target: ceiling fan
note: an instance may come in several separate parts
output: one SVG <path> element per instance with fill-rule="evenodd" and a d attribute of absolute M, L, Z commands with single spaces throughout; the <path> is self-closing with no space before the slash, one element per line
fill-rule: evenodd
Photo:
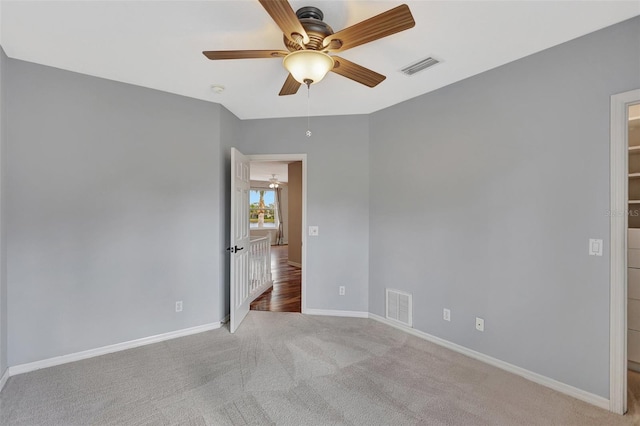
<path fill-rule="evenodd" d="M 416 25 L 409 8 L 406 4 L 401 5 L 335 33 L 329 25 L 322 21 L 324 16 L 321 10 L 312 6 L 302 7 L 295 13 L 287 0 L 258 0 L 283 32 L 286 50 L 250 50 L 204 51 L 203 55 L 212 60 L 266 58 L 283 58 L 283 64 L 289 74 L 279 94 L 280 96 L 295 94 L 303 83 L 309 86 L 320 81 L 330 71 L 370 87 L 375 87 L 387 77 L 369 69 L 329 53 L 340 52 L 406 30 Z"/>
<path fill-rule="evenodd" d="M 271 189 L 277 188 L 283 183 L 281 182 L 277 179 L 275 174 L 272 174 L 272 178 L 269 179 L 270 185 L 269 183 L 269 188 L 273 188 Z"/>

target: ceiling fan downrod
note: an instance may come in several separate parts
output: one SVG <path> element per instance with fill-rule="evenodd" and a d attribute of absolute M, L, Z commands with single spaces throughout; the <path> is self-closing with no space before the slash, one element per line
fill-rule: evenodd
<path fill-rule="evenodd" d="M 307 91 L 308 89 L 307 96 L 307 126 L 308 128 L 306 132 L 306 135 L 309 139 L 312 135 L 310 128 L 310 86 L 311 82 L 306 83 L 308 82 L 305 79 L 305 83 L 307 84 Z"/>

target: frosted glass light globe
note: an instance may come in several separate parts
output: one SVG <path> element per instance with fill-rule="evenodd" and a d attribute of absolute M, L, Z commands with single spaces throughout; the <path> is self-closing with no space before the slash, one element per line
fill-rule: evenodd
<path fill-rule="evenodd" d="M 310 84 L 314 84 L 322 80 L 325 76 L 334 66 L 334 61 L 332 57 L 322 52 L 310 50 L 302 50 L 289 53 L 283 60 L 283 65 L 291 74 L 296 81 L 305 84 L 310 80 Z"/>

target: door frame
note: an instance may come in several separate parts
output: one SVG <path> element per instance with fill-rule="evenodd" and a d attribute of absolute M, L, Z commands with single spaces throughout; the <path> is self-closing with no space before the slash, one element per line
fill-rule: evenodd
<path fill-rule="evenodd" d="M 609 212 L 610 220 L 610 383 L 609 410 L 618 414 L 624 414 L 627 409 L 627 260 L 628 192 L 628 106 L 640 103 L 640 88 L 611 96 L 610 115 L 610 206 Z"/>
<path fill-rule="evenodd" d="M 307 300 L 307 215 L 307 154 L 256 154 L 245 156 L 252 162 L 287 161 L 302 161 L 302 239 L 301 256 L 302 260 L 301 283 L 301 313 L 305 314 L 307 310 L 306 302 Z"/>

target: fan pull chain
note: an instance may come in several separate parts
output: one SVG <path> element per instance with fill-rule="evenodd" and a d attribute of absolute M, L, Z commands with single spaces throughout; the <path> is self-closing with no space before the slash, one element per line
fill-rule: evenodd
<path fill-rule="evenodd" d="M 306 132 L 306 136 L 310 138 L 312 135 L 312 133 L 310 129 L 310 84 L 307 84 L 307 92 L 308 90 L 307 97 L 307 126 L 308 128 Z"/>

